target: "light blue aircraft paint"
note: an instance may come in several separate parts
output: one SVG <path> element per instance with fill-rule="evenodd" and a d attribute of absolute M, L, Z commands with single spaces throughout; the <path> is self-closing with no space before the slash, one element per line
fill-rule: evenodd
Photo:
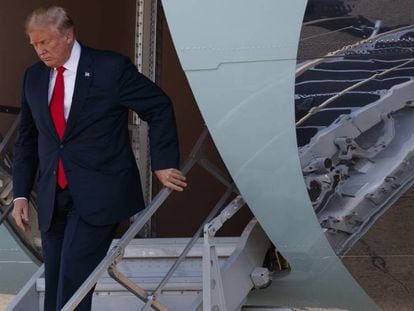
<path fill-rule="evenodd" d="M 302 0 L 203 0 L 163 0 L 164 9 L 175 46 L 181 63 L 206 123 L 222 157 L 245 200 L 273 242 L 290 263 L 292 270 L 288 275 L 275 279 L 269 288 L 257 291 L 249 297 L 248 304 L 268 306 L 306 307 L 316 306 L 358 310 L 377 310 L 377 307 L 356 282 L 330 247 L 316 218 L 304 184 L 297 152 L 294 118 L 294 89 L 296 58 L 298 43 L 306 1 Z"/>

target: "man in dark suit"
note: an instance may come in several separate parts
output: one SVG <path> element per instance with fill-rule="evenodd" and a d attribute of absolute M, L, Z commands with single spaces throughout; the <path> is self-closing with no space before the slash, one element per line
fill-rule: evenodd
<path fill-rule="evenodd" d="M 27 19 L 26 30 L 32 44 L 41 61 L 27 69 L 24 78 L 21 109 L 21 122 L 15 146 L 13 170 L 14 204 L 13 217 L 22 230 L 29 230 L 28 201 L 37 170 L 39 170 L 37 198 L 38 216 L 44 254 L 46 287 L 45 310 L 60 310 L 105 255 L 111 242 L 117 224 L 135 214 L 144 207 L 139 174 L 129 141 L 128 126 L 129 108 L 134 111 L 149 124 L 151 160 L 152 170 L 164 186 L 181 192 L 186 185 L 185 178 L 177 168 L 179 159 L 174 116 L 170 100 L 158 87 L 138 72 L 136 68 L 126 57 L 112 52 L 95 50 L 81 45 L 76 41 L 73 22 L 64 9 L 59 7 L 35 10 Z M 90 310 L 92 293 L 91 291 L 77 310 Z"/>

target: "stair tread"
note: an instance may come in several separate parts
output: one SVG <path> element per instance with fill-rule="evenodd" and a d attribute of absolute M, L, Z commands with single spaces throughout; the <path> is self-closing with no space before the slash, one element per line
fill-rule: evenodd
<path fill-rule="evenodd" d="M 154 238 L 152 239 L 133 239 L 128 245 L 125 250 L 124 258 L 175 258 L 179 256 L 190 240 L 190 238 Z M 224 237 L 222 238 L 216 238 L 215 240 L 218 256 L 229 257 L 236 247 L 240 237 Z M 203 247 L 203 239 L 200 237 L 189 253 L 187 257 L 202 257 Z M 114 240 L 110 248 L 117 244 L 119 240 Z"/>
<path fill-rule="evenodd" d="M 164 291 L 189 290 L 194 290 L 198 291 L 202 289 L 202 279 L 201 275 L 197 276 L 172 277 L 165 287 L 164 286 Z M 95 291 L 127 291 L 123 286 L 113 279 L 108 276 L 106 277 L 102 277 L 97 283 Z M 154 290 L 157 286 L 162 280 L 164 276 L 154 277 L 149 277 L 141 276 L 139 277 L 130 277 L 130 280 L 137 284 L 146 290 Z M 44 278 L 39 278 L 36 282 L 36 290 L 39 292 L 45 292 L 45 282 Z"/>
<path fill-rule="evenodd" d="M 190 240 L 190 238 L 155 238 L 153 239 L 133 239 L 126 248 L 124 258 L 118 265 L 119 270 L 135 283 L 141 285 L 146 290 L 154 290 L 164 277 L 175 260 L 179 256 Z M 200 291 L 202 288 L 202 266 L 201 259 L 203 251 L 203 246 L 204 240 L 200 238 L 190 251 L 187 257 L 177 270 L 164 289 L 175 291 L 179 290 Z M 240 237 L 220 237 L 215 239 L 217 255 L 221 258 L 230 256 L 235 249 Z M 96 287 L 96 291 L 126 291 L 126 289 L 112 278 L 105 272 L 99 280 Z M 38 292 L 44 292 L 45 288 L 45 282 L 43 277 L 36 280 L 36 288 Z M 115 239 L 110 247 L 113 247 L 119 240 Z M 219 260 L 223 263 L 223 258 Z"/>

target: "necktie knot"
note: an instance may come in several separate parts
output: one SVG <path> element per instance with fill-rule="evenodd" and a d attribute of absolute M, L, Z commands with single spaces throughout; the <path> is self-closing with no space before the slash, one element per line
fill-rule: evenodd
<path fill-rule="evenodd" d="M 61 66 L 59 67 L 56 68 L 56 69 L 58 73 L 62 73 L 67 69 L 65 67 Z"/>

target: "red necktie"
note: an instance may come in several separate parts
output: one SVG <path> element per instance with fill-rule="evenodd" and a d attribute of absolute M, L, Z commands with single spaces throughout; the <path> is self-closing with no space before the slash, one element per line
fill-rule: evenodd
<path fill-rule="evenodd" d="M 64 115 L 64 81 L 63 72 L 67 69 L 61 66 L 57 68 L 57 74 L 56 78 L 53 92 L 49 107 L 51 115 L 55 128 L 61 141 L 63 136 L 66 125 L 66 121 Z M 57 183 L 63 190 L 67 185 L 67 181 L 64 170 L 62 161 L 60 158 L 58 162 L 57 179 Z"/>

